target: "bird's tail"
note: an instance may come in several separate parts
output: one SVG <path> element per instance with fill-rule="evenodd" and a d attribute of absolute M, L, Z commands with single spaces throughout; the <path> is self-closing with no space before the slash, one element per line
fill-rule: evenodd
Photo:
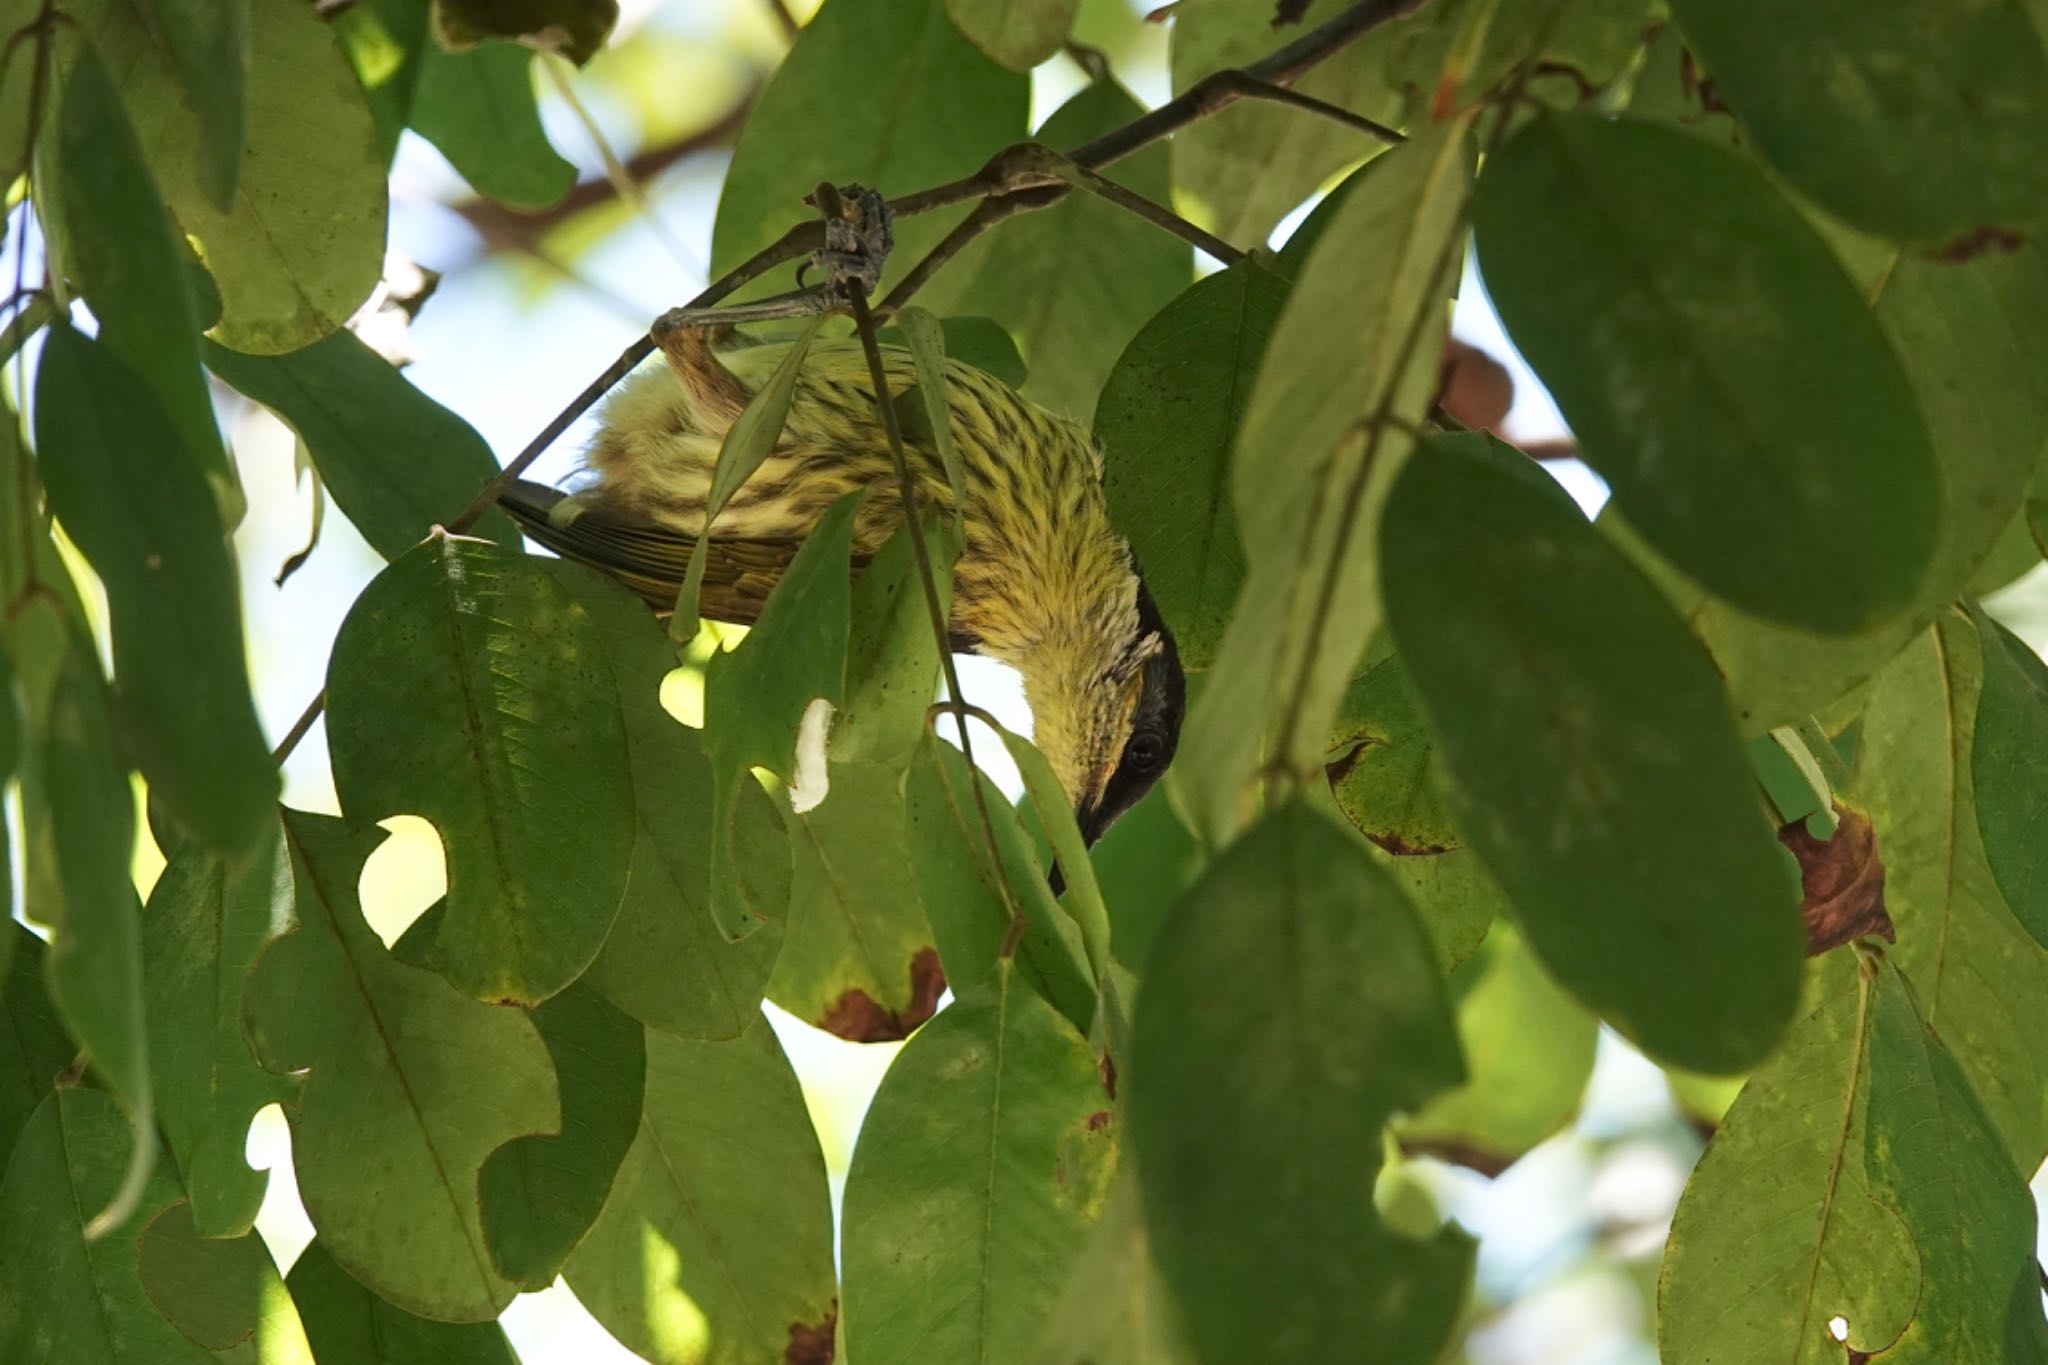
<path fill-rule="evenodd" d="M 500 494 L 500 504 L 528 538 L 564 558 L 590 566 L 619 580 L 659 611 L 667 611 L 674 606 L 693 545 L 692 539 L 669 531 L 623 523 L 555 488 L 522 478 L 514 481 Z"/>

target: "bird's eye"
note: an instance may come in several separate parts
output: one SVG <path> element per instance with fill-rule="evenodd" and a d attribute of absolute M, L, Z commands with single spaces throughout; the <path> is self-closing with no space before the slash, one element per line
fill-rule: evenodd
<path fill-rule="evenodd" d="M 1164 755 L 1164 742 L 1160 736 L 1150 731 L 1139 731 L 1128 741 L 1124 755 L 1125 761 L 1138 771 L 1150 771 L 1159 765 Z"/>

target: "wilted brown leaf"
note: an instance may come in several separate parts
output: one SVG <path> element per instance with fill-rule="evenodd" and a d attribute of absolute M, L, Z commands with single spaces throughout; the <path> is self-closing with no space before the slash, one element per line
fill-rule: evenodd
<path fill-rule="evenodd" d="M 1859 937 L 1874 936 L 1895 942 L 1893 926 L 1884 906 L 1884 868 L 1877 849 L 1873 827 L 1865 814 L 1835 805 L 1839 823 L 1831 840 L 1815 839 L 1801 820 L 1785 824 L 1779 831 L 1780 841 L 1793 853 L 1801 868 L 1803 898 L 1802 909 L 1808 955 L 1812 957 Z"/>

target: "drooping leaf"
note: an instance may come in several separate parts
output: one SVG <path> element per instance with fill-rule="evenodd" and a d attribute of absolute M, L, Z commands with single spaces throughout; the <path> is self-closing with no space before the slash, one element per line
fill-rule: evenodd
<path fill-rule="evenodd" d="M 2037 1360 L 2048 1347 L 2033 1259 L 2034 1213 L 2023 1182 L 1962 1072 L 1918 1016 L 1911 993 L 1896 968 L 1873 962 L 1832 992 L 1749 1083 L 1717 1132 L 1677 1208 L 1660 1282 L 1659 1337 L 1664 1359 L 1676 1365 L 1733 1359 L 1838 1360 L 1846 1347 L 1873 1361 Z"/>
<path fill-rule="evenodd" d="M 199 329 L 185 284 L 186 256 L 174 240 L 170 220 L 134 130 L 102 62 L 89 45 L 81 44 L 63 82 L 61 107 L 55 123 L 55 197 L 65 268 L 93 309 L 99 340 L 151 388 L 176 432 L 167 449 L 149 452 L 152 459 L 185 458 L 207 476 L 230 526 L 242 517 L 243 495 L 224 449 L 198 359 Z M 241 92 L 232 74 L 223 71 L 218 84 Z M 189 0 L 153 0 L 158 5 L 184 10 Z M 224 2 L 217 7 L 225 24 L 238 5 Z M 200 157 L 202 172 L 215 175 L 208 157 Z"/>
<path fill-rule="evenodd" d="M 232 210 L 245 141 L 245 101 L 251 57 L 251 0 L 147 0 L 148 7 L 196 120 L 198 136 L 194 163 L 200 185 L 214 205 L 224 211 Z"/>
<path fill-rule="evenodd" d="M 945 329 L 941 321 L 922 308 L 913 305 L 899 313 L 897 327 L 913 361 L 917 377 L 917 389 L 927 427 L 947 475 L 956 510 L 967 505 L 966 478 L 953 432 L 945 375 L 946 344 Z"/>
<path fill-rule="evenodd" d="M 922 297 L 937 311 L 992 316 L 1016 340 L 1030 369 L 1022 393 L 1040 404 L 1086 423 L 1094 412 L 1098 393 L 1124 347 L 1149 318 L 1186 286 L 1192 272 L 1188 247 L 1157 227 L 1092 194 L 1077 189 L 1051 207 L 1011 219 L 982 234 L 940 272 Z M 1144 110 L 1122 86 L 1108 81 L 1091 84 L 1062 105 L 1033 136 L 1036 141 L 1062 153 L 1136 118 Z M 1167 200 L 1169 172 L 1166 149 L 1155 147 L 1119 161 L 1104 172 L 1111 180 L 1157 203 Z"/>
<path fill-rule="evenodd" d="M 1543 113 L 1522 129 L 1487 167 L 1473 209 L 1482 270 L 1510 333 L 1554 394 L 1590 463 L 1612 486 L 1616 504 L 1648 541 L 1714 593 L 1751 612 L 1816 632 L 1846 634 L 1871 628 L 1912 605 L 1936 544 L 1940 486 L 1923 420 L 1898 360 L 1845 274 L 1798 212 L 1734 154 L 1667 127 Z"/>
<path fill-rule="evenodd" d="M 230 1237 L 207 1237 L 196 1228 L 191 1204 L 182 1201 L 165 1207 L 143 1226 L 136 1247 L 136 1268 L 144 1291 L 159 1313 L 190 1340 L 234 1359 L 307 1359 L 307 1346 L 297 1312 L 261 1238 L 249 1231 Z"/>
<path fill-rule="evenodd" d="M 2007 906 L 2038 944 L 2048 948 L 2048 867 L 2041 862 L 2040 819 L 2048 803 L 2048 773 L 2040 766 L 2048 751 L 2048 668 L 2028 645 L 2005 628 L 1980 616 L 1978 620 L 1983 684 L 1976 722 L 1972 763 L 1977 821 L 1985 856 Z"/>
<path fill-rule="evenodd" d="M 806 24 L 746 122 L 720 195 L 713 231 L 712 271 L 728 271 L 810 214 L 802 201 L 820 181 L 855 182 L 897 196 L 971 173 L 989 154 L 1024 137 L 1029 81 L 989 61 L 958 33 L 939 0 L 831 0 Z M 897 223 L 891 274 L 897 277 L 938 241 L 949 224 L 947 215 L 924 215 Z"/>
<path fill-rule="evenodd" d="M 1027 71 L 1060 50 L 1079 8 L 1079 0 L 946 0 L 946 11 L 960 32 L 993 60 L 1016 71 Z"/>
<path fill-rule="evenodd" d="M 733 841 L 740 791 L 750 768 L 761 767 L 791 782 L 797 766 L 797 738 L 805 714 L 815 703 L 835 707 L 843 700 L 850 605 L 851 533 L 859 492 L 839 499 L 820 519 L 771 592 L 754 627 L 735 651 L 714 656 L 707 665 L 705 683 L 706 751 L 711 761 L 714 781 L 710 906 L 715 925 L 733 941 L 757 930 L 762 921 L 741 895 Z"/>
<path fill-rule="evenodd" d="M 393 960 L 362 917 L 356 889 L 363 864 L 382 833 L 353 834 L 338 820 L 288 811 L 284 823 L 295 875 L 297 926 L 260 955 L 244 993 L 249 1035 L 263 1064 L 276 1072 L 311 1070 L 290 1117 L 300 1197 L 319 1236 L 347 1272 L 399 1308 L 453 1322 L 493 1319 L 518 1290 L 492 1267 L 479 1219 L 477 1172 L 494 1150 L 518 1136 L 559 1130 L 558 1088 L 542 1039 L 523 1012 L 467 1000 L 439 976 Z"/>
<path fill-rule="evenodd" d="M 564 1276 L 582 1304 L 620 1341 L 655 1365 L 748 1365 L 762 1360 L 829 1361 L 836 1309 L 831 1212 L 823 1158 L 797 1080 L 764 1019 L 741 1038 L 715 1043 L 684 1041 L 658 1032 L 648 1034 L 646 1112 L 604 1213 L 570 1260 Z"/>
<path fill-rule="evenodd" d="M 762 929 L 734 943 L 724 939 L 707 909 L 711 854 L 702 833 L 711 826 L 712 776 L 699 736 L 661 707 L 661 683 L 677 662 L 674 647 L 644 604 L 603 574 L 557 559 L 543 567 L 586 609 L 604 641 L 626 728 L 635 799 L 635 838 L 625 897 L 604 946 L 589 969 L 588 980 L 607 999 L 644 1023 L 690 1038 L 729 1039 L 740 1035 L 753 1022 L 782 943 L 790 876 L 788 840 L 771 799 L 753 781 L 741 784 L 735 836 L 742 891 L 764 922 Z"/>
<path fill-rule="evenodd" d="M 601 48 L 620 16 L 618 0 L 434 0 L 434 36 L 443 44 L 458 51 L 490 38 L 517 39 L 558 54 L 581 66 Z"/>
<path fill-rule="evenodd" d="M 396 560 L 437 526 L 452 521 L 498 469 L 489 447 L 466 421 L 420 391 L 354 333 L 344 329 L 287 355 L 248 355 L 209 343 L 205 349 L 206 364 L 223 380 L 287 420 L 305 442 L 324 486 L 371 546 L 388 560 Z M 517 549 L 517 534 L 501 510 L 491 509 L 469 533 Z"/>
<path fill-rule="evenodd" d="M 1373 176 L 1372 193 L 1352 195 L 1305 265 L 1269 342 L 1238 438 L 1230 482 L 1249 569 L 1218 658 L 1193 706 L 1178 765 L 1197 827 L 1212 843 L 1224 841 L 1243 822 L 1251 782 L 1262 766 L 1283 767 L 1307 778 L 1321 768 L 1331 721 L 1377 620 L 1376 528 L 1387 489 L 1413 443 L 1411 435 L 1435 389 L 1449 296 L 1458 275 L 1471 154 L 1462 122 L 1442 126 L 1392 152 Z"/>
<path fill-rule="evenodd" d="M 1015 961 L 1023 984 L 1054 1005 L 1079 1032 L 1090 1028 L 1096 1012 L 1096 995 L 1079 928 L 1056 902 L 1013 807 L 984 775 L 970 768 L 958 749 L 930 734 L 924 739 L 904 783 L 910 861 L 947 980 L 957 994 L 987 981 L 998 970 L 1014 907 L 1025 919 Z M 1000 866 L 990 856 L 980 812 L 985 809 L 1000 853 Z M 980 807 L 969 782 L 980 785 Z"/>
<path fill-rule="evenodd" d="M 321 1239 L 308 1244 L 292 1267 L 286 1283 L 304 1323 L 305 1334 L 317 1361 L 374 1361 L 378 1365 L 519 1365 L 502 1327 L 494 1322 L 456 1323 L 434 1321 L 410 1314 L 365 1288 L 338 1265 Z"/>
<path fill-rule="evenodd" d="M 1791 15 L 1764 4 L 1682 0 L 1671 7 L 1691 49 L 1703 60 L 1719 97 L 1734 110 L 1757 154 L 1790 182 L 1837 216 L 1869 231 L 1936 244 L 1982 232 L 2031 227 L 2048 212 L 2048 66 L 2036 28 L 2022 5 L 2008 0 L 1948 0 L 1880 11 L 1849 3 L 1812 4 Z"/>
<path fill-rule="evenodd" d="M 1865 936 L 1895 941 L 1895 932 L 1884 905 L 1885 867 L 1870 820 L 1860 812 L 1837 805 L 1827 814 L 1835 826 L 1828 838 L 1817 837 L 1810 828 L 1817 817 L 1793 820 L 1779 827 L 1779 841 L 1794 855 L 1800 865 L 1802 892 L 1801 912 L 1808 956 L 1815 956 Z"/>
<path fill-rule="evenodd" d="M 223 313 L 209 334 L 226 347 L 260 353 L 280 353 L 304 346 L 342 325 L 376 284 L 382 268 L 387 204 L 385 169 L 369 109 L 336 36 L 310 7 L 293 4 L 251 3 L 245 149 L 232 209 L 223 213 L 193 179 L 192 155 L 202 136 L 166 43 L 150 26 L 135 22 L 126 0 L 76 0 L 66 6 L 120 82 L 122 96 L 164 199 L 179 227 L 197 241 L 202 259 L 220 292 Z"/>
<path fill-rule="evenodd" d="M 441 834 L 449 865 L 449 911 L 428 954 L 436 970 L 479 1001 L 538 1003 L 577 978 L 597 953 L 622 903 L 634 841 L 633 794 L 620 701 L 591 615 L 535 562 L 486 542 L 436 535 L 389 566 L 358 598 L 339 632 L 328 672 L 328 734 L 337 791 L 344 811 L 359 825 L 402 812 L 424 815 Z"/>
<path fill-rule="evenodd" d="M 1405 1147 L 1494 1173 L 1506 1167 L 1571 1121 L 1593 1070 L 1598 1021 L 1553 983 L 1510 925 L 1496 925 L 1475 953 L 1449 978 L 1469 1077 L 1462 1085 L 1435 1096 L 1414 1115 L 1397 1120 L 1394 1129 Z"/>
<path fill-rule="evenodd" d="M 1388 504 L 1382 539 L 1388 624 L 1446 764 L 1453 821 L 1503 887 L 1532 950 L 1565 986 L 1653 1057 L 1703 1071 L 1739 1071 L 1761 1059 L 1781 1035 L 1795 1007 L 1802 959 L 1794 866 L 1771 837 L 1713 663 L 1649 583 L 1585 521 L 1563 490 L 1515 452 L 1484 435 L 1433 440 L 1405 471 Z"/>
<path fill-rule="evenodd" d="M 191 1219 L 201 1237 L 231 1237 L 249 1231 L 267 1188 L 266 1174 L 249 1168 L 243 1155 L 251 1117 L 264 1104 L 288 1098 L 294 1086 L 258 1066 L 245 1036 L 241 995 L 251 967 L 266 943 L 289 922 L 294 879 L 281 839 L 275 828 L 257 850 L 228 861 L 190 843 L 169 862 L 152 891 L 142 922 L 144 978 L 160 1121 L 191 1201 Z"/>
<path fill-rule="evenodd" d="M 128 739 L 153 792 L 191 833 L 216 850 L 243 850 L 253 844 L 270 818 L 279 785 L 250 697 L 235 569 L 214 497 L 196 466 L 175 454 L 179 438 L 161 404 L 136 375 L 103 344 L 59 323 L 48 334 L 37 370 L 37 453 L 51 507 L 106 587 L 112 624 L 115 681 L 124 707 Z"/>
<path fill-rule="evenodd" d="M 1103 388 L 1093 427 L 1104 451 L 1104 488 L 1115 524 L 1128 538 L 1163 615 L 1171 622 L 1184 667 L 1205 669 L 1215 658 L 1246 568 L 1231 494 L 1230 459 L 1268 340 L 1288 293 L 1281 277 L 1249 258 L 1188 288 L 1151 319 L 1125 349 Z"/>
<path fill-rule="evenodd" d="M 1923 1016 L 1965 1071 L 2021 1169 L 2033 1170 L 2048 1153 L 2048 971 L 2048 951 L 2027 934 L 2003 898 L 1980 839 L 1972 761 L 1984 671 L 1980 646 L 1968 617 L 1947 612 L 1877 677 L 1862 712 L 1853 777 L 1845 797 L 1868 811 L 1886 860 L 1885 905 L 1898 937 L 1891 956 L 1913 983 Z"/>
<path fill-rule="evenodd" d="M 78 1047 L 68 1037 L 46 986 L 43 942 L 23 925 L 11 924 L 0 931 L 13 941 L 0 982 L 0 1173 L 5 1170 L 9 1153 L 37 1106 L 51 1093 L 58 1079 L 77 1057 Z"/>
<path fill-rule="evenodd" d="M 988 982 L 968 990 L 909 1042 L 888 1071 L 862 1126 L 845 1194 L 844 1301 L 846 1350 L 855 1358 L 981 1360 L 1024 1359 L 1090 1226 L 1099 1215 L 1118 1161 L 1119 1129 L 1093 1054 L 1082 1037 L 1003 962 Z"/>
<path fill-rule="evenodd" d="M 1176 1301 L 1193 1355 L 1201 1361 L 1323 1361 L 1336 1341 L 1359 1360 L 1430 1360 L 1442 1350 L 1458 1317 L 1472 1269 L 1473 1243 L 1451 1228 L 1423 1242 L 1397 1235 L 1380 1220 L 1372 1203 L 1385 1122 L 1395 1110 L 1410 1110 L 1464 1078 L 1453 1021 L 1426 937 L 1398 889 L 1370 861 L 1356 839 L 1301 803 L 1274 810 L 1231 846 L 1177 904 L 1147 965 L 1135 1024 L 1129 1113 L 1152 1250 Z"/>

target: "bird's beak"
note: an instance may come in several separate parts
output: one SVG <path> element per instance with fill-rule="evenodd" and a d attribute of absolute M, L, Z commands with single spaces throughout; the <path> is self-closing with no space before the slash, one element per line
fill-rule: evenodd
<path fill-rule="evenodd" d="M 1110 823 L 1103 818 L 1097 798 L 1092 795 L 1084 797 L 1075 809 L 1075 819 L 1085 847 L 1092 848 Z M 1066 885 L 1063 870 L 1056 860 L 1049 871 L 1048 880 L 1052 894 L 1056 898 L 1063 894 Z"/>

